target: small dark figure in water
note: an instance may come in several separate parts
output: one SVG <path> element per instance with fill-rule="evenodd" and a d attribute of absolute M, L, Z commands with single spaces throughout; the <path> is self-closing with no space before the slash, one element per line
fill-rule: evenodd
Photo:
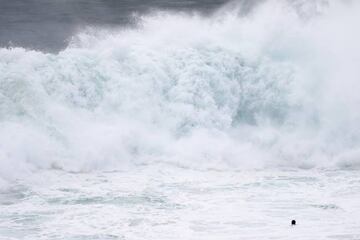
<path fill-rule="evenodd" d="M 291 225 L 294 225 L 292 226 L 296 225 L 296 220 L 292 220 L 291 223 Z"/>

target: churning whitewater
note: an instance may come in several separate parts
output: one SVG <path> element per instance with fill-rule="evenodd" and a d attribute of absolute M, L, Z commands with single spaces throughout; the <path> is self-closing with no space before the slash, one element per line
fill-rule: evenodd
<path fill-rule="evenodd" d="M 0 240 L 137 240 L 237 240 L 241 239 L 312 240 L 360 240 L 360 110 L 360 27 L 360 1 L 341 0 L 271 0 L 239 1 L 229 3 L 212 13 L 160 10 L 135 15 L 126 21 L 135 24 L 118 27 L 87 26 L 68 40 L 68 46 L 54 53 L 17 46 L 0 48 Z M 12 26 L 27 27 L 17 8 L 22 5 L 47 14 L 51 11 L 36 1 L 19 0 L 0 4 L 9 25 L 0 23 L 0 34 Z M 61 32 L 61 26 L 67 25 L 65 13 L 74 6 L 88 6 L 89 2 L 82 0 L 50 2 L 53 9 L 61 8 L 53 25 L 46 25 L 47 16 L 37 16 L 46 28 L 53 26 Z M 164 1 L 107 1 L 94 1 L 94 12 L 117 6 L 141 7 L 143 2 L 168 2 Z M 207 1 L 214 4 L 225 1 L 193 0 L 198 6 L 209 7 Z M 1 39 L 15 38 L 19 44 L 27 34 L 16 33 Z M 44 44 L 51 47 L 54 41 L 45 39 Z M 296 220 L 296 226 L 291 226 L 291 220 Z M 191 1 L 182 1 L 182 7 Z M 125 19 L 131 13 L 124 12 Z M 49 34 L 45 29 L 38 32 Z"/>
<path fill-rule="evenodd" d="M 15 47 L 0 49 L 0 180 L 10 181 L 40 169 L 59 169 L 72 172 L 85 172 L 95 170 L 123 170 L 135 165 L 148 165 L 162 163 L 194 169 L 255 169 L 288 167 L 303 168 L 356 168 L 360 166 L 360 97 L 359 93 L 360 33 L 360 3 L 339 1 L 310 3 L 301 9 L 286 1 L 265 1 L 247 14 L 239 14 L 240 10 L 236 3 L 228 4 L 208 17 L 193 13 L 157 12 L 136 18 L 137 26 L 119 29 L 88 28 L 72 38 L 68 47 L 56 54 Z"/>

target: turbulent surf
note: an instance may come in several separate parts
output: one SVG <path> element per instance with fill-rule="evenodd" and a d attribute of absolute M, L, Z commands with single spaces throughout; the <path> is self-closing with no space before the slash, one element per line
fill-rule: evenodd
<path fill-rule="evenodd" d="M 359 90 L 360 32 L 358 27 L 360 4 L 337 1 L 329 3 L 319 1 L 301 5 L 284 1 L 265 1 L 246 14 L 240 14 L 241 5 L 232 2 L 210 15 L 158 11 L 136 18 L 136 27 L 109 29 L 90 27 L 73 37 L 67 47 L 58 53 L 49 53 L 16 47 L 0 48 L 0 177 L 5 180 L 13 179 L 38 169 L 61 169 L 66 171 L 119 170 L 136 165 L 149 165 L 159 162 L 188 168 L 205 169 L 253 169 L 290 167 L 301 168 L 356 168 L 360 166 Z"/>

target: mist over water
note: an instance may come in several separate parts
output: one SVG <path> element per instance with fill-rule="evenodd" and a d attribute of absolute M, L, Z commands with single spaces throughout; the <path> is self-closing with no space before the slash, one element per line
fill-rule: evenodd
<path fill-rule="evenodd" d="M 92 240 L 125 239 L 190 240 L 249 239 L 350 240 L 359 239 L 360 211 L 360 125 L 359 65 L 360 61 L 360 5 L 359 1 L 291 0 L 226 1 L 102 0 L 93 1 L 75 0 L 25 0 L 0 1 L 0 240 Z M 297 220 L 297 226 L 291 226 L 291 219 Z"/>
<path fill-rule="evenodd" d="M 187 0 L 177 1 L 155 0 L 98 0 L 94 1 L 80 0 L 58 0 L 54 1 L 42 0 L 17 0 L 11 1 L 1 0 L 0 5 L 0 47 L 17 46 L 51 52 L 56 52 L 65 49 L 71 37 L 87 26 L 95 26 L 103 28 L 116 28 L 120 26 L 132 26 L 136 25 L 136 16 L 146 14 L 152 11 L 160 10 L 168 10 L 180 12 L 187 12 L 196 11 L 202 14 L 209 14 L 228 0 Z M 260 0 L 251 1 L 247 1 L 239 0 L 247 9 Z"/>
<path fill-rule="evenodd" d="M 359 96 L 360 31 L 357 25 L 360 20 L 360 5 L 356 2 L 333 1 L 329 2 L 263 1 L 246 14 L 241 14 L 243 4 L 229 3 L 209 15 L 171 11 L 156 11 L 135 17 L 137 26 L 113 28 L 89 27 L 74 35 L 66 48 L 58 53 L 49 53 L 18 47 L 0 48 L 0 179 L 11 180 L 38 169 L 56 169 L 79 172 L 98 170 L 123 170 L 138 165 L 149 165 L 160 162 L 186 168 L 205 169 L 320 168 L 344 168 L 355 169 L 360 166 L 360 129 Z"/>

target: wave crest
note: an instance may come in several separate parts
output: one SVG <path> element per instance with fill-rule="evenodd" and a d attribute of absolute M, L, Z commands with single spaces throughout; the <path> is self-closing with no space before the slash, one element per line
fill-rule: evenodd
<path fill-rule="evenodd" d="M 122 30 L 89 29 L 76 36 L 68 48 L 57 54 L 50 54 L 18 48 L 0 49 L 0 175 L 7 177 L 39 168 L 58 168 L 71 171 L 85 171 L 95 169 L 118 169 L 134 164 L 148 164 L 159 161 L 191 167 L 208 168 L 260 168 L 269 166 L 322 167 L 344 166 L 342 159 L 347 154 L 358 150 L 360 146 L 359 119 L 358 71 L 360 30 L 355 26 L 359 20 L 360 4 L 350 5 L 337 1 L 315 15 L 299 14 L 298 10 L 284 1 L 267 1 L 245 16 L 225 7 L 210 17 L 180 14 L 158 13 L 142 17 L 138 28 Z"/>

